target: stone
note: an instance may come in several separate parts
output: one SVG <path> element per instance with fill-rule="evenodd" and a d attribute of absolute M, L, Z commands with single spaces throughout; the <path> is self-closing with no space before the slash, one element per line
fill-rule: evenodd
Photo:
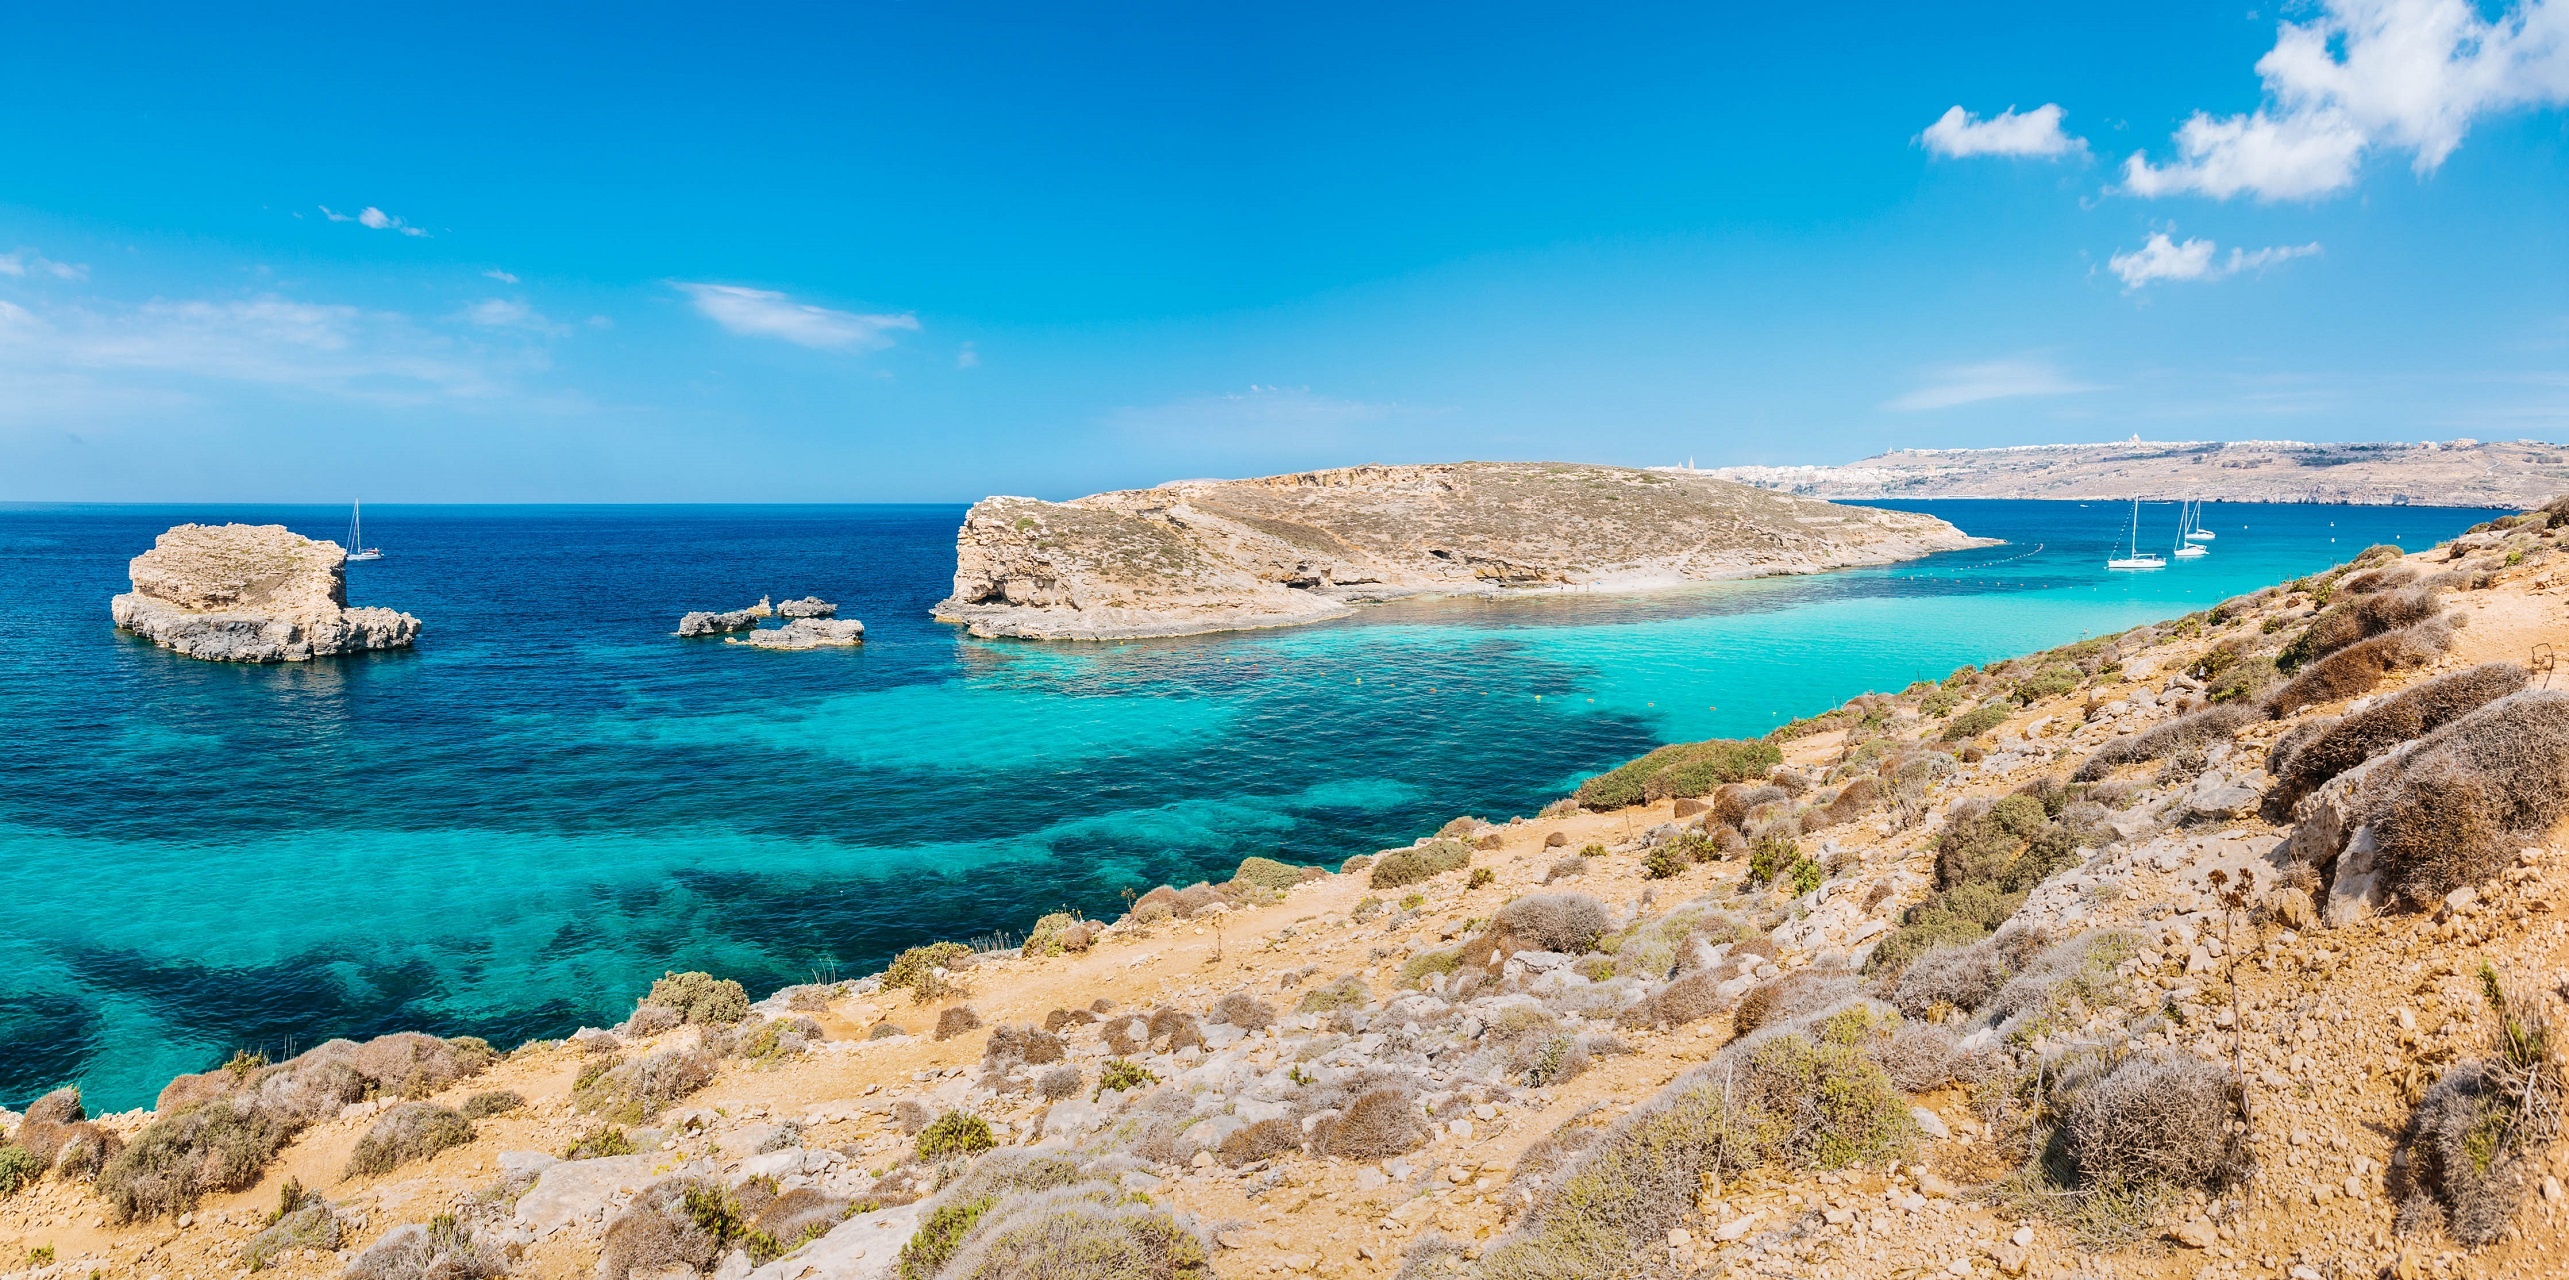
<path fill-rule="evenodd" d="M 1921 1171 L 1915 1178 L 1920 1193 L 1932 1198 L 1945 1199 L 1954 1198 L 1958 1193 L 1957 1186 L 1939 1174 L 1929 1171 Z"/>
<path fill-rule="evenodd" d="M 540 1237 L 602 1210 L 612 1196 L 629 1195 L 663 1176 L 664 1156 L 647 1153 L 558 1162 L 541 1170 L 534 1186 L 514 1204 L 516 1222 L 533 1230 Z M 699 1173 L 711 1173 L 711 1167 L 698 1162 L 680 1167 Z"/>
<path fill-rule="evenodd" d="M 933 613 L 978 635 L 1065 640 L 1179 635 L 1306 623 L 1344 616 L 1360 604 L 1410 596 L 1649 589 L 1695 582 L 1888 563 L 1984 543 L 1929 515 L 1830 504 L 1701 476 L 1589 465 L 1473 462 L 1423 465 L 1369 465 L 1246 480 L 1181 482 L 1054 503 L 1019 497 L 990 497 L 972 507 L 959 531 L 953 592 Z"/>
<path fill-rule="evenodd" d="M 2199 820 L 2235 818 L 2255 811 L 2262 797 L 2256 789 L 2242 785 L 2216 774 L 2207 774 L 2187 798 L 2188 814 Z"/>
<path fill-rule="evenodd" d="M 788 600 L 776 606 L 776 614 L 789 619 L 808 618 L 833 618 L 836 614 L 838 605 L 815 597 L 806 597 L 798 600 Z"/>
<path fill-rule="evenodd" d="M 2031 1246 L 2035 1237 L 2032 1228 L 2028 1226 L 2020 1226 L 2009 1238 L 2010 1243 L 2020 1248 L 2026 1248 Z"/>
<path fill-rule="evenodd" d="M 111 599 L 111 617 L 118 628 L 184 655 L 204 660 L 255 663 L 304 661 L 323 656 L 412 646 L 422 625 L 417 617 L 385 608 L 347 606 L 345 586 L 345 552 L 333 542 L 310 540 L 279 525 L 183 525 L 161 533 L 153 548 L 128 562 L 132 590 Z"/>
<path fill-rule="evenodd" d="M 2202 1216 L 2195 1216 L 2181 1223 L 2169 1232 L 2169 1237 L 2186 1248 L 2200 1250 L 2209 1249 L 2218 1243 L 2218 1230 L 2210 1220 Z"/>
<path fill-rule="evenodd" d="M 924 1202 L 852 1215 L 822 1237 L 752 1271 L 746 1280 L 894 1280 L 899 1274 L 899 1256 L 902 1246 L 915 1234 Z"/>
<path fill-rule="evenodd" d="M 2296 930 L 2308 929 L 2316 922 L 2317 914 L 2315 906 L 2308 892 L 2297 887 L 2281 886 L 2268 891 L 2263 901 L 2264 910 L 2268 917 L 2285 927 Z"/>
<path fill-rule="evenodd" d="M 2376 845 L 2372 826 L 2364 825 L 2354 830 L 2337 857 L 2337 869 L 2321 920 L 2329 928 L 2342 928 L 2378 914 L 2386 904 L 2388 892 L 2376 863 Z"/>
<path fill-rule="evenodd" d="M 1932 1139 L 1943 1140 L 1950 1137 L 1950 1132 L 1947 1126 L 1935 1112 L 1923 1106 L 1913 1106 L 1908 1109 L 1912 1118 L 1922 1132 Z"/>
<path fill-rule="evenodd" d="M 2006 1242 L 1993 1251 L 1994 1259 L 2002 1273 L 2009 1276 L 2018 1276 L 2024 1274 L 2030 1255 L 2024 1246 Z"/>
<path fill-rule="evenodd" d="M 863 644 L 865 629 L 861 621 L 848 619 L 798 618 L 778 628 L 751 631 L 744 637 L 728 638 L 726 642 L 778 650 L 805 650 L 826 647 L 847 647 Z"/>
<path fill-rule="evenodd" d="M 1757 1210 L 1740 1217 L 1724 1223 L 1714 1231 L 1713 1236 L 1715 1240 L 1722 1242 L 1730 1242 L 1738 1240 L 1754 1227 L 1755 1223 L 1764 1216 L 1765 1210 Z"/>

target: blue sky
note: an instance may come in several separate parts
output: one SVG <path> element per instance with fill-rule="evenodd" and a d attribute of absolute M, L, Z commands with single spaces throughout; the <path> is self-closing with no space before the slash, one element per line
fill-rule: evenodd
<path fill-rule="evenodd" d="M 19 6 L 0 52 L 0 500 L 971 500 L 1365 461 L 1551 457 L 1641 464 L 1846 461 L 1885 448 L 2121 438 L 2563 438 L 2569 415 L 2569 1 L 2339 0 L 2297 6 L 893 5 L 379 7 Z"/>

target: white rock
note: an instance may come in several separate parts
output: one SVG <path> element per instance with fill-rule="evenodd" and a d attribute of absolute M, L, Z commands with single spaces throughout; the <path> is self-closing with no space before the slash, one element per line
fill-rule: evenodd
<path fill-rule="evenodd" d="M 1913 1106 L 1908 1110 L 1922 1132 L 1931 1138 L 1938 1140 L 1950 1138 L 1950 1132 L 1947 1126 L 1933 1110 L 1923 1106 Z"/>
<path fill-rule="evenodd" d="M 749 1280 L 886 1280 L 897 1275 L 900 1248 L 915 1234 L 922 1203 L 860 1214 L 843 1221 L 823 1237 L 750 1273 Z"/>

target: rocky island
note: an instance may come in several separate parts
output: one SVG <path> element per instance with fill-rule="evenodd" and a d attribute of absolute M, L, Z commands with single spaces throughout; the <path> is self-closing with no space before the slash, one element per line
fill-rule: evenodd
<path fill-rule="evenodd" d="M 1879 564 L 1983 544 L 1933 516 L 1835 505 L 1700 476 L 1578 464 L 1469 462 L 1431 465 L 1371 465 L 1233 481 L 1186 481 L 1057 502 L 994 496 L 973 506 L 959 534 L 954 592 L 933 613 L 980 636 L 1079 640 L 1178 635 L 1299 624 L 1347 615 L 1358 604 L 1411 596 L 1577 590 L 1636 591 L 1709 581 Z"/>
<path fill-rule="evenodd" d="M 310 539 L 277 525 L 182 525 L 163 532 L 152 549 L 129 562 L 132 591 L 113 597 L 110 611 L 117 627 L 184 655 L 205 660 L 262 663 L 298 661 L 337 654 L 411 646 L 422 625 L 417 617 L 388 608 L 347 606 L 344 551 L 335 543 Z"/>
<path fill-rule="evenodd" d="M 1975 449 L 1902 449 L 1841 466 L 1739 466 L 1700 473 L 1769 489 L 1831 499 L 1958 498 L 2167 501 L 2197 499 L 2232 502 L 2531 507 L 2569 491 L 2569 447 L 2532 440 L 2486 442 L 2465 438 L 2439 442 L 2147 441 L 2138 439 L 2098 444 L 2057 444 Z"/>

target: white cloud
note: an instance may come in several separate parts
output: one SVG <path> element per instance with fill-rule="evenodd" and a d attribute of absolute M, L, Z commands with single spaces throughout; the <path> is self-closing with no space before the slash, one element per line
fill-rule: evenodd
<path fill-rule="evenodd" d="M 339 213 L 326 206 L 319 206 L 327 219 L 333 222 L 355 222 L 370 229 L 381 230 L 396 230 L 406 236 L 426 238 L 427 234 L 423 229 L 408 224 L 401 218 L 391 215 L 374 206 L 367 206 L 355 215 Z"/>
<path fill-rule="evenodd" d="M 2167 232 L 2152 232 L 2141 249 L 2112 255 L 2108 267 L 2124 281 L 2127 290 L 2136 290 L 2154 281 L 2210 281 L 2321 252 L 2320 244 L 2269 247 L 2250 251 L 2233 248 L 2226 260 L 2216 259 L 2217 245 L 2211 240 L 2195 238 L 2175 242 Z"/>
<path fill-rule="evenodd" d="M 1897 411 L 1936 410 L 2000 399 L 2065 395 L 2102 389 L 2096 385 L 2077 382 L 2041 360 L 2016 359 L 1946 367 L 1932 372 L 1925 384 L 1885 403 L 1884 408 Z"/>
<path fill-rule="evenodd" d="M 2350 187 L 2366 152 L 2385 147 L 2410 151 L 2415 172 L 2431 173 L 2458 147 L 2474 118 L 2506 109 L 2569 103 L 2569 0 L 2522 0 L 2490 19 L 2469 0 L 2322 0 L 2319 18 L 2281 25 L 2276 46 L 2256 63 L 2268 100 L 2252 113 L 2219 117 L 2197 111 L 2176 134 L 2177 158 L 2162 166 L 2135 152 L 2124 165 L 2124 188 L 2145 198 L 2192 192 L 2223 199 L 2244 194 L 2267 200 L 2313 198 Z"/>
<path fill-rule="evenodd" d="M 65 263 L 48 259 L 30 249 L 20 249 L 0 256 L 0 276 L 23 278 L 31 274 L 46 275 L 63 280 L 85 280 L 89 269 L 86 265 Z"/>
<path fill-rule="evenodd" d="M 2004 156 L 2058 157 L 2086 151 L 2085 141 L 2068 135 L 2060 128 L 2065 109 L 2056 104 L 2048 104 L 2020 114 L 2011 107 L 1986 121 L 1977 119 L 1959 105 L 1953 106 L 1917 138 L 1931 152 L 1949 157 Z"/>
<path fill-rule="evenodd" d="M 509 284 L 516 284 L 521 282 L 519 277 L 505 270 L 494 268 L 482 273 L 484 277 Z"/>
<path fill-rule="evenodd" d="M 956 356 L 956 368 L 961 369 L 971 369 L 979 366 L 981 359 L 973 342 L 967 341 L 961 344 Z"/>
<path fill-rule="evenodd" d="M 570 332 L 568 326 L 555 323 L 523 301 L 495 298 L 476 303 L 464 309 L 462 318 L 473 324 L 486 328 L 523 331 L 558 335 Z"/>
<path fill-rule="evenodd" d="M 773 338 L 805 347 L 840 350 L 874 350 L 891 345 L 893 331 L 921 328 L 914 315 L 864 314 L 833 310 L 794 301 L 784 293 L 722 284 L 673 282 L 675 287 L 689 296 L 697 310 L 730 332 L 750 336 Z"/>

